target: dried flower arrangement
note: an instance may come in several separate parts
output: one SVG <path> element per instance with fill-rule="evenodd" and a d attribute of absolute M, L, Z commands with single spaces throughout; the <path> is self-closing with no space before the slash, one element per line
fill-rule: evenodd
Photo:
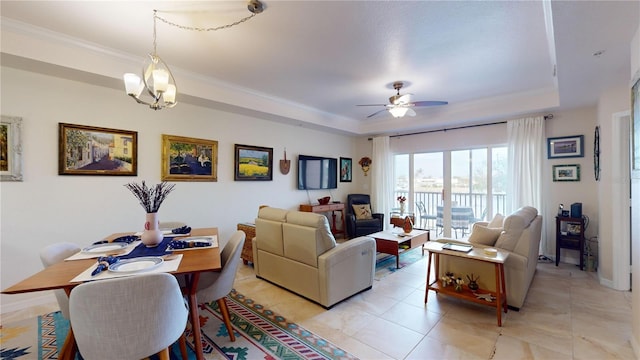
<path fill-rule="evenodd" d="M 143 179 L 142 184 L 138 184 L 134 182 L 123 185 L 133 193 L 147 213 L 155 213 L 159 210 L 160 206 L 170 192 L 174 190 L 175 184 L 170 184 L 166 182 L 163 182 L 151 187 L 148 187 Z"/>
<path fill-rule="evenodd" d="M 406 197 L 404 196 L 398 196 L 397 198 L 397 202 L 398 201 L 402 204 L 404 204 L 405 200 L 406 202 Z"/>

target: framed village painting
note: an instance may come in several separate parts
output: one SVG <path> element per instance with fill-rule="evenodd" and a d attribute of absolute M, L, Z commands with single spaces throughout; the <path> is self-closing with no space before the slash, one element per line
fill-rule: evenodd
<path fill-rule="evenodd" d="M 132 131 L 63 123 L 59 123 L 59 175 L 98 175 L 137 176 L 137 132 Z"/>

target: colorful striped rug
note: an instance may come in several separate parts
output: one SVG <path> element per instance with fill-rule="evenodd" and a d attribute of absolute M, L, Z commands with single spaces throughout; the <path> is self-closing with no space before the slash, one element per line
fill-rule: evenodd
<path fill-rule="evenodd" d="M 231 342 L 216 303 L 201 305 L 199 309 L 205 359 L 231 359 L 235 360 L 254 359 L 338 359 L 355 359 L 355 357 L 322 338 L 274 313 L 234 290 L 226 297 L 237 341 Z M 69 324 L 58 311 L 34 318 L 8 324 L 3 324 L 0 328 L 0 359 L 57 359 L 58 352 L 69 329 Z M 193 350 L 193 339 L 190 327 L 186 331 L 189 349 L 189 359 L 196 359 Z M 174 344 L 171 355 L 171 359 L 181 359 L 178 345 Z"/>

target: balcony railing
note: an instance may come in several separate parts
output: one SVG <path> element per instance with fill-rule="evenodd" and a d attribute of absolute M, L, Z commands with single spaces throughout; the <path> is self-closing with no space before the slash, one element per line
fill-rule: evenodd
<path fill-rule="evenodd" d="M 412 207 L 407 210 L 414 213 L 416 224 L 435 230 L 435 221 L 430 222 L 426 219 L 436 219 L 437 211 L 437 207 L 442 205 L 442 192 L 414 192 L 414 196 L 413 201 L 409 201 Z M 474 221 L 489 220 L 492 214 L 487 214 L 487 194 L 481 193 L 452 193 L 452 200 L 457 207 L 467 207 L 473 209 L 474 217 Z M 500 213 L 505 214 L 506 204 L 506 194 L 493 194 L 491 199 L 493 213 Z M 409 200 L 409 192 L 400 190 L 395 192 L 394 199 L 400 196 L 405 196 Z M 425 213 L 421 214 L 417 206 L 418 202 L 424 204 L 425 209 Z"/>

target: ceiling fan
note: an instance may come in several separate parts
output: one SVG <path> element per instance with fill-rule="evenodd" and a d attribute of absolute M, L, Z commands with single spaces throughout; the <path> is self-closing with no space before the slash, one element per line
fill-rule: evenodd
<path fill-rule="evenodd" d="M 403 82 L 399 81 L 393 83 L 393 88 L 397 91 L 396 95 L 391 96 L 389 99 L 390 104 L 376 104 L 356 105 L 359 106 L 385 106 L 387 109 L 380 110 L 366 117 L 370 118 L 384 111 L 389 111 L 394 117 L 399 118 L 403 117 L 407 115 L 411 116 L 415 116 L 416 112 L 411 108 L 416 107 L 420 107 L 444 105 L 449 103 L 445 101 L 418 101 L 412 102 L 411 99 L 412 94 L 409 93 L 400 95 L 400 90 L 403 86 Z"/>

